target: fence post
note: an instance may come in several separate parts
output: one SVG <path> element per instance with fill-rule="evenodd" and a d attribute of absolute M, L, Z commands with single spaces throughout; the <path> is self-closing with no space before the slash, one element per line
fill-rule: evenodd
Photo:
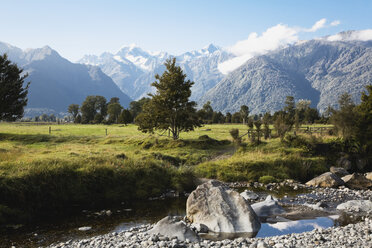
<path fill-rule="evenodd" d="M 51 134 L 51 127 L 49 125 L 49 134 Z"/>
<path fill-rule="evenodd" d="M 106 135 L 107 137 L 107 128 L 105 129 Z"/>

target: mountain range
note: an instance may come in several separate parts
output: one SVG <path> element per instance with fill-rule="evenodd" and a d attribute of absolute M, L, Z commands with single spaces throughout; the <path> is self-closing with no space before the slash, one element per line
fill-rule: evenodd
<path fill-rule="evenodd" d="M 197 101 L 210 89 L 214 86 L 223 78 L 223 74 L 217 69 L 219 64 L 234 56 L 221 48 L 211 44 L 199 50 L 188 52 L 178 56 L 174 56 L 164 52 L 153 53 L 147 52 L 134 45 L 123 47 L 115 54 L 105 52 L 99 56 L 91 55 L 87 55 L 78 61 L 80 63 L 97 66 L 101 67 L 102 71 L 111 77 L 123 92 L 127 94 L 134 99 L 138 99 L 142 97 L 146 97 L 148 93 L 152 93 L 155 89 L 149 85 L 155 80 L 155 74 L 162 74 L 165 69 L 164 63 L 167 58 L 171 57 L 175 57 L 177 62 L 182 68 L 190 80 L 194 81 L 195 83 L 192 89 L 192 94 L 191 99 Z"/>
<path fill-rule="evenodd" d="M 96 66 L 73 63 L 62 57 L 54 50 L 47 46 L 42 48 L 23 50 L 5 43 L 0 43 L 0 54 L 7 53 L 10 60 L 23 68 L 25 73 L 28 73 L 27 82 L 31 81 L 28 96 L 28 103 L 25 112 L 25 116 L 34 116 L 42 113 L 62 115 L 67 112 L 68 106 L 73 103 L 81 105 L 87 95 L 102 95 L 108 100 L 112 97 L 119 97 L 121 104 L 127 107 L 132 99 L 121 91 L 108 75 L 102 72 L 100 68 Z"/>
<path fill-rule="evenodd" d="M 306 41 L 250 59 L 240 67 L 229 74 L 201 98 L 200 103 L 210 101 L 213 109 L 224 112 L 234 112 L 239 110 L 241 105 L 247 105 L 254 114 L 279 110 L 283 107 L 286 96 L 291 95 L 297 100 L 302 99 L 311 100 L 312 106 L 323 112 L 328 106 L 337 107 L 338 97 L 344 93 L 349 93 L 356 103 L 360 102 L 360 96 L 366 84 L 372 84 L 372 41 L 361 41 L 342 39 L 335 41 L 330 41 L 326 38 Z M 347 37 L 347 33 L 343 33 L 343 37 Z"/>
<path fill-rule="evenodd" d="M 336 107 L 338 98 L 344 92 L 350 93 L 357 104 L 364 86 L 372 83 L 372 40 L 356 38 L 359 31 L 348 31 L 331 36 L 300 42 L 251 58 L 238 68 L 226 75 L 222 74 L 217 67 L 222 63 L 235 57 L 227 50 L 211 44 L 201 49 L 174 56 L 164 52 L 148 52 L 135 45 L 125 46 L 115 53 L 106 52 L 100 55 L 86 55 L 76 63 L 69 62 L 48 46 L 42 48 L 23 50 L 0 41 L 0 54 L 6 52 L 10 59 L 22 67 L 29 75 L 27 81 L 32 81 L 29 92 L 29 100 L 26 112 L 29 116 L 41 112 L 52 113 L 66 112 L 68 105 L 72 103 L 80 104 L 87 95 L 102 95 L 109 99 L 114 96 L 119 97 L 122 105 L 126 108 L 130 101 L 139 99 L 155 91 L 151 84 L 155 79 L 155 74 L 161 74 L 165 70 L 164 63 L 167 58 L 175 57 L 189 79 L 195 82 L 192 88 L 191 99 L 197 101 L 199 107 L 210 100 L 213 109 L 224 113 L 239 111 L 241 105 L 247 105 L 253 114 L 262 113 L 268 111 L 273 112 L 283 107 L 285 96 L 292 95 L 296 100 L 303 99 L 311 100 L 313 106 L 322 112 L 330 105 Z"/>

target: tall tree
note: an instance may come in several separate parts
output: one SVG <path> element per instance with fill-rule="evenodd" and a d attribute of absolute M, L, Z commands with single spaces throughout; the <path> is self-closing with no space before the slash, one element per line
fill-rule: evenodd
<path fill-rule="evenodd" d="M 358 114 L 354 111 L 355 105 L 351 98 L 351 95 L 347 93 L 343 93 L 339 98 L 339 110 L 335 111 L 331 117 L 331 122 L 335 127 L 337 132 L 346 140 L 352 137 L 354 133 L 355 122 L 357 117 L 356 114 Z"/>
<path fill-rule="evenodd" d="M 126 125 L 129 123 L 131 123 L 133 120 L 133 118 L 130 111 L 127 109 L 123 109 L 119 117 L 119 123 L 122 123 Z"/>
<path fill-rule="evenodd" d="M 361 101 L 360 105 L 356 106 L 356 111 L 358 115 L 357 120 L 356 118 L 355 133 L 356 138 L 362 145 L 365 153 L 372 157 L 372 85 L 366 86 L 367 92 L 362 92 Z"/>
<path fill-rule="evenodd" d="M 232 121 L 232 116 L 230 112 L 227 112 L 226 114 L 225 123 L 231 123 Z"/>
<path fill-rule="evenodd" d="M 107 111 L 109 116 L 108 119 L 109 123 L 118 123 L 118 118 L 122 111 L 123 107 L 117 102 L 113 102 L 109 104 L 108 103 Z"/>
<path fill-rule="evenodd" d="M 107 108 L 106 99 L 102 96 L 87 96 L 80 109 L 82 114 L 82 123 L 100 123 L 106 117 L 107 113 Z"/>
<path fill-rule="evenodd" d="M 0 120 L 13 121 L 22 117 L 24 113 L 24 108 L 27 104 L 27 97 L 29 85 L 31 83 L 23 83 L 28 74 L 22 75 L 23 70 L 9 60 L 6 54 L 3 55 L 0 55 Z"/>
<path fill-rule="evenodd" d="M 248 119 L 249 114 L 249 110 L 248 106 L 244 105 L 242 105 L 240 109 L 240 113 L 243 123 L 243 124 L 247 124 L 246 123 Z"/>
<path fill-rule="evenodd" d="M 186 76 L 180 67 L 176 65 L 176 60 L 174 57 L 173 59 L 169 59 L 165 62 L 166 70 L 161 76 L 157 74 L 155 77 L 157 81 L 156 81 L 150 85 L 156 88 L 156 94 L 149 94 L 151 100 L 144 105 L 142 113 L 137 116 L 136 120 L 139 130 L 146 132 L 152 132 L 156 129 L 165 131 L 168 130 L 172 133 L 173 139 L 178 139 L 180 132 L 194 130 L 194 128 L 200 126 L 195 107 L 197 103 L 188 100 L 191 95 L 191 86 L 195 83 L 188 80 L 186 80 Z"/>
<path fill-rule="evenodd" d="M 150 101 L 150 98 L 144 97 L 137 101 L 132 101 L 129 106 L 129 110 L 133 119 L 137 117 L 137 115 L 141 113 L 143 108 L 144 104 Z"/>
<path fill-rule="evenodd" d="M 77 104 L 71 104 L 70 106 L 69 104 L 68 111 L 72 116 L 74 123 L 76 119 L 76 118 L 79 113 L 79 105 Z"/>

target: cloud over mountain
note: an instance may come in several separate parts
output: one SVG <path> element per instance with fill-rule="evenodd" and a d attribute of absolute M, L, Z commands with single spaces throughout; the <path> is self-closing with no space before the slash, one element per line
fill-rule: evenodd
<path fill-rule="evenodd" d="M 293 44 L 299 41 L 298 33 L 303 32 L 315 32 L 320 29 L 325 28 L 329 26 L 335 26 L 341 23 L 338 21 L 333 21 L 328 26 L 326 18 L 323 18 L 315 23 L 311 28 L 291 27 L 283 24 L 279 24 L 269 28 L 259 36 L 256 32 L 251 33 L 246 40 L 239 41 L 234 45 L 227 49 L 232 53 L 236 56 L 236 57 L 219 64 L 218 68 L 224 75 L 236 69 L 247 61 L 251 58 L 255 56 L 266 54 L 266 53 L 277 49 L 282 48 L 290 44 Z"/>

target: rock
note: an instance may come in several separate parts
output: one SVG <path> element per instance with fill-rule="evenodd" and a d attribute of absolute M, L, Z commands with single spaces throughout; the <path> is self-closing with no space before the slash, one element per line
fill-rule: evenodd
<path fill-rule="evenodd" d="M 347 187 L 353 189 L 367 189 L 372 188 L 372 181 L 366 178 L 363 174 L 358 173 L 354 173 L 351 175 L 349 175 L 342 177 L 342 179 Z"/>
<path fill-rule="evenodd" d="M 244 199 L 249 200 L 256 200 L 260 197 L 255 193 L 254 192 L 247 190 L 245 190 L 240 194 Z"/>
<path fill-rule="evenodd" d="M 337 187 L 344 184 L 344 181 L 342 180 L 336 175 L 330 172 L 326 172 L 319 176 L 314 178 L 306 183 L 307 184 L 305 185 L 319 187 L 317 186 L 324 187 Z"/>
<path fill-rule="evenodd" d="M 337 167 L 333 166 L 331 167 L 330 168 L 330 172 L 336 175 L 341 178 L 342 177 L 351 174 L 347 172 L 348 171 L 341 167 Z"/>
<path fill-rule="evenodd" d="M 92 227 L 90 226 L 82 226 L 84 227 L 79 227 L 78 230 L 81 231 L 88 231 L 92 229 Z"/>
<path fill-rule="evenodd" d="M 252 208 L 259 217 L 266 217 L 276 215 L 278 215 L 286 212 L 271 195 L 268 195 L 265 201 L 260 202 L 252 204 L 251 206 Z"/>
<path fill-rule="evenodd" d="M 159 221 L 152 229 L 147 232 L 150 234 L 158 234 L 166 236 L 170 238 L 177 237 L 178 240 L 184 241 L 188 239 L 193 242 L 198 241 L 199 239 L 198 235 L 192 230 L 182 221 L 180 217 L 175 217 L 167 216 Z"/>
<path fill-rule="evenodd" d="M 198 186 L 190 195 L 187 200 L 186 209 L 187 218 L 193 223 L 198 223 L 206 225 L 210 231 L 214 232 L 233 233 L 241 232 L 242 233 L 249 233 L 252 237 L 256 235 L 261 226 L 258 217 L 243 197 L 237 192 L 224 185 L 220 182 L 215 180 L 210 181 Z"/>
<path fill-rule="evenodd" d="M 365 176 L 367 179 L 372 181 L 372 172 L 369 172 L 365 174 Z"/>
<path fill-rule="evenodd" d="M 353 212 L 360 212 L 358 211 L 367 212 L 372 212 L 372 201 L 368 200 L 351 200 L 344 203 L 338 205 L 337 208 L 339 210 L 345 210 Z"/>

